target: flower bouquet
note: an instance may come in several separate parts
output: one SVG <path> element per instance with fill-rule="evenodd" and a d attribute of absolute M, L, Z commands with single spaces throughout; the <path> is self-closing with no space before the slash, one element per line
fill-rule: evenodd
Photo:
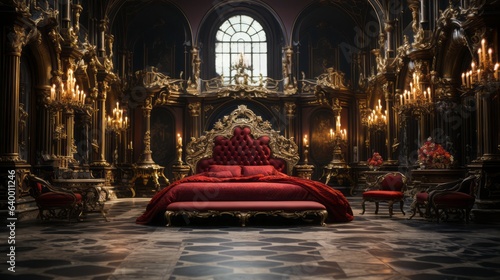
<path fill-rule="evenodd" d="M 378 170 L 383 163 L 383 159 L 381 155 L 377 152 L 374 152 L 372 156 L 372 157 L 367 160 L 367 164 L 371 170 Z"/>
<path fill-rule="evenodd" d="M 418 153 L 418 161 L 422 169 L 429 168 L 434 168 L 439 169 L 443 168 L 448 168 L 452 165 L 454 158 L 449 152 L 444 149 L 442 145 L 433 142 L 432 138 L 428 138 L 426 142 L 419 148 Z"/>

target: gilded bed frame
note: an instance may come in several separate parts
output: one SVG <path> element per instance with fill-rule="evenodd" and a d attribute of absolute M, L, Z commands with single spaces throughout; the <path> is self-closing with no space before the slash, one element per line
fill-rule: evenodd
<path fill-rule="evenodd" d="M 276 158 L 282 160 L 286 163 L 287 174 L 292 175 L 294 166 L 299 162 L 298 147 L 293 138 L 286 138 L 278 132 L 272 129 L 271 122 L 263 120 L 261 116 L 258 116 L 244 105 L 239 105 L 236 110 L 216 122 L 210 131 L 206 131 L 204 135 L 198 138 L 191 137 L 191 141 L 186 145 L 186 161 L 193 173 L 197 173 L 198 162 L 204 159 L 213 158 L 214 140 L 216 137 L 223 136 L 229 139 L 233 136 L 235 127 L 249 127 L 252 135 L 255 140 L 262 136 L 269 136 L 269 147 L 271 151 L 271 158 Z M 318 216 L 320 219 L 320 223 L 323 227 L 328 214 L 324 206 L 316 202 L 310 202 L 310 209 L 296 210 L 283 210 L 280 205 L 284 202 L 268 201 L 268 209 L 255 211 L 253 210 L 215 210 L 210 208 L 208 201 L 203 209 L 197 210 L 187 208 L 191 210 L 178 209 L 174 210 L 167 209 L 165 213 L 165 217 L 167 221 L 167 226 L 171 226 L 171 220 L 173 216 L 181 215 L 187 218 L 191 218 L 195 217 L 202 218 L 214 217 L 224 215 L 228 215 L 239 218 L 241 225 L 245 226 L 249 218 L 256 215 L 279 216 L 286 218 L 299 218 L 306 219 L 311 216 Z"/>
<path fill-rule="evenodd" d="M 248 109 L 246 105 L 239 105 L 237 109 L 233 111 L 230 115 L 224 116 L 222 120 L 219 119 L 214 125 L 214 128 L 204 133 L 206 134 L 198 138 L 191 137 L 191 142 L 186 145 L 186 162 L 190 167 L 193 173 L 196 173 L 197 164 L 202 159 L 211 158 L 214 146 L 214 139 L 218 136 L 223 136 L 229 138 L 233 137 L 233 131 L 235 127 L 249 127 L 255 140 L 262 136 L 267 136 L 270 138 L 269 147 L 272 152 L 272 157 L 281 159 L 286 162 L 287 174 L 292 175 L 294 166 L 297 164 L 300 158 L 298 152 L 298 147 L 293 138 L 286 138 L 277 131 L 273 130 L 270 122 L 266 120 L 264 121 L 261 116 L 257 116 L 252 110 Z"/>

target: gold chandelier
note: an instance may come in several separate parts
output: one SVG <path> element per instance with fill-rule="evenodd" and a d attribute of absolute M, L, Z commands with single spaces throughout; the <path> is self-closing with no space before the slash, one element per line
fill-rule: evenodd
<path fill-rule="evenodd" d="M 382 111 L 381 101 L 379 98 L 378 103 L 379 104 L 375 106 L 375 109 L 373 109 L 367 119 L 367 125 L 369 129 L 372 129 L 378 131 L 383 131 L 386 129 L 387 121 L 387 116 L 388 114 L 386 109 L 383 114 Z"/>
<path fill-rule="evenodd" d="M 127 116 L 123 117 L 123 109 L 120 109 L 119 104 L 119 102 L 116 103 L 116 108 L 113 109 L 113 111 L 112 116 L 108 116 L 106 123 L 106 128 L 113 131 L 117 132 L 123 131 L 127 129 L 129 125 L 128 117 Z"/>
<path fill-rule="evenodd" d="M 423 89 L 422 74 L 417 67 L 412 77 L 412 82 L 409 83 L 409 90 L 405 90 L 402 94 L 399 95 L 399 103 L 397 107 L 399 114 L 421 116 L 421 115 L 430 113 L 433 105 L 432 98 L 432 92 L 430 87 Z"/>
<path fill-rule="evenodd" d="M 498 62 L 494 63 L 493 60 L 493 48 L 487 48 L 487 43 L 486 39 L 481 39 L 481 49 L 480 47 L 477 52 L 479 62 L 477 66 L 474 60 L 471 63 L 471 68 L 467 72 L 463 72 L 461 76 L 462 83 L 461 85 L 464 90 L 469 90 L 477 86 L 483 86 L 492 85 L 499 82 L 499 76 L 500 66 Z"/>
<path fill-rule="evenodd" d="M 59 87 L 53 84 L 50 91 L 50 96 L 47 102 L 48 105 L 55 107 L 69 107 L 80 108 L 85 105 L 86 95 L 83 90 L 79 90 L 79 85 L 76 84 L 76 78 L 74 78 L 73 71 L 72 69 L 68 69 L 67 74 L 67 78 L 66 82 L 62 81 Z"/>

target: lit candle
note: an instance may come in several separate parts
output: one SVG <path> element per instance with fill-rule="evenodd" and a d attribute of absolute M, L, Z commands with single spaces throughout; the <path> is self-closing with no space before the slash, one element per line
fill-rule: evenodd
<path fill-rule="evenodd" d="M 56 90 L 56 88 L 55 90 L 56 86 L 54 83 L 51 88 L 51 100 L 55 100 Z"/>
<path fill-rule="evenodd" d="M 329 133 L 331 141 L 333 138 L 334 134 L 333 129 L 330 129 L 330 133 Z"/>
<path fill-rule="evenodd" d="M 481 48 L 483 57 L 483 61 L 486 61 L 486 40 L 484 39 L 482 39 L 481 44 Z"/>
<path fill-rule="evenodd" d="M 492 57 L 492 53 L 493 51 L 490 47 L 488 50 L 489 61 L 492 62 L 493 61 Z"/>
<path fill-rule="evenodd" d="M 465 86 L 466 83 L 465 78 L 465 73 L 462 73 L 462 86 Z"/>
<path fill-rule="evenodd" d="M 178 146 L 182 146 L 182 138 L 179 133 L 178 135 L 177 133 L 177 142 Z"/>
<path fill-rule="evenodd" d="M 494 67 L 494 77 L 497 81 L 498 80 L 499 64 L 500 63 L 496 63 Z"/>
<path fill-rule="evenodd" d="M 305 134 L 303 140 L 305 146 L 307 147 L 308 143 L 308 136 L 309 135 Z"/>

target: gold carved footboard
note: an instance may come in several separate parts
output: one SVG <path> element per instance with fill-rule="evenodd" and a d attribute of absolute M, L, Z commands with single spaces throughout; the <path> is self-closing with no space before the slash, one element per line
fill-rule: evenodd
<path fill-rule="evenodd" d="M 189 218 L 210 218 L 227 215 L 239 218 L 241 226 L 246 226 L 248 222 L 249 218 L 260 215 L 298 219 L 305 219 L 311 216 L 319 216 L 321 226 L 326 226 L 325 222 L 328 216 L 325 206 L 317 202 L 311 201 L 213 201 L 211 202 L 176 202 L 169 205 L 165 214 L 166 222 L 166 226 L 172 226 L 172 217 L 180 215 Z"/>

